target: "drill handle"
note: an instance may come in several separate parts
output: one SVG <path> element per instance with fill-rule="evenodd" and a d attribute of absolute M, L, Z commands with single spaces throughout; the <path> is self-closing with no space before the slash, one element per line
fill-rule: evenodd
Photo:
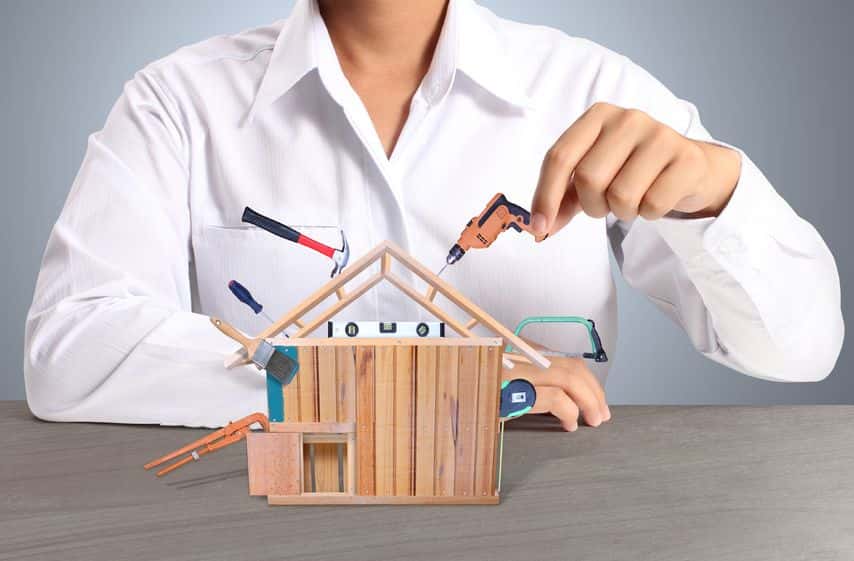
<path fill-rule="evenodd" d="M 520 206 L 510 202 L 503 193 L 499 193 L 493 198 L 486 211 L 484 211 L 478 219 L 478 227 L 482 228 L 486 222 L 490 219 L 495 212 L 502 207 L 506 208 L 509 214 L 515 217 L 519 217 L 525 226 L 530 226 L 531 218 L 530 212 Z"/>
<path fill-rule="evenodd" d="M 549 235 L 541 236 L 537 236 L 533 230 L 531 222 L 531 213 L 526 209 L 509 201 L 504 194 L 498 194 L 495 199 L 490 211 L 493 211 L 501 206 L 505 207 L 510 215 L 519 220 L 510 221 L 509 226 L 520 232 L 524 231 L 533 235 L 538 242 L 542 241 Z"/>
<path fill-rule="evenodd" d="M 530 226 L 531 220 L 531 215 L 529 211 L 522 207 L 511 202 L 502 194 L 501 197 L 503 203 L 507 208 L 508 212 L 515 217 L 520 217 L 525 225 Z"/>

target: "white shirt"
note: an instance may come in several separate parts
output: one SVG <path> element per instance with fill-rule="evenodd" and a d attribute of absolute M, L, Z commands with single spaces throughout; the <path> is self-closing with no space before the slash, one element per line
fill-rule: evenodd
<path fill-rule="evenodd" d="M 431 68 L 414 97 L 409 116 L 392 156 L 387 158 L 365 108 L 343 74 L 315 1 L 301 1 L 287 20 L 233 36 L 214 38 L 181 50 L 139 72 L 126 86 L 103 130 L 93 135 L 80 171 L 48 243 L 26 327 L 25 373 L 28 402 L 36 416 L 55 421 L 101 421 L 215 426 L 265 407 L 265 380 L 252 366 L 228 371 L 221 364 L 236 346 L 208 323 L 207 315 L 219 316 L 254 335 L 266 324 L 227 292 L 230 279 L 242 281 L 274 317 L 286 312 L 328 279 L 331 263 L 323 256 L 240 223 L 246 205 L 332 244 L 338 243 L 337 227 L 345 229 L 354 258 L 388 238 L 437 271 L 468 220 L 498 191 L 521 206 L 529 206 L 545 150 L 596 100 L 637 108 L 693 139 L 711 140 L 692 105 L 681 100 L 627 58 L 552 29 L 506 21 L 467 0 L 452 0 Z M 446 272 L 444 278 L 510 328 L 530 315 L 577 315 L 595 319 L 608 352 L 615 348 L 618 318 L 608 250 L 609 240 L 625 278 L 682 327 L 700 353 L 744 373 L 771 380 L 810 381 L 824 378 L 834 366 L 843 339 L 839 281 L 833 257 L 815 229 L 795 214 L 746 156 L 740 180 L 728 207 L 716 219 L 623 222 L 579 216 L 555 237 L 536 245 L 527 234 L 505 233 L 489 250 L 473 251 Z M 392 287 L 383 286 L 344 311 L 344 319 L 411 320 L 430 317 Z M 585 335 L 564 328 L 528 333 L 554 349 L 583 350 Z"/>

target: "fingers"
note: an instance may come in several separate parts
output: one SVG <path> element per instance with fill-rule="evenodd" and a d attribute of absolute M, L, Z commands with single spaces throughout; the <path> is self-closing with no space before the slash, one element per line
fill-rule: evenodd
<path fill-rule="evenodd" d="M 532 226 L 537 236 L 553 232 L 553 225 L 561 208 L 561 204 L 568 189 L 570 177 L 574 169 L 597 139 L 602 129 L 603 115 L 607 110 L 596 104 L 566 130 L 548 152 L 543 162 L 539 180 L 532 204 Z"/>
<path fill-rule="evenodd" d="M 612 212 L 618 219 L 629 221 L 639 216 L 652 220 L 660 218 L 673 210 L 690 213 L 720 208 L 731 195 L 734 172 L 740 166 L 731 150 L 720 154 L 721 163 L 713 166 L 712 161 L 717 153 L 711 147 L 705 148 L 639 110 L 625 109 L 604 103 L 596 103 L 559 138 L 546 155 L 532 205 L 532 225 L 537 235 L 554 234 L 568 223 L 580 210 L 595 218 L 602 218 Z M 711 173 L 716 166 L 727 172 Z"/>
<path fill-rule="evenodd" d="M 546 386 L 541 388 L 537 387 L 537 401 L 532 409 L 531 413 L 550 413 L 559 419 L 564 429 L 570 432 L 575 432 L 578 428 L 579 409 L 566 393 L 559 388 L 551 386 Z"/>
<path fill-rule="evenodd" d="M 557 215 L 548 232 L 553 233 L 559 231 L 575 217 L 582 209 L 576 191 L 571 185 L 564 197 Z"/>
<path fill-rule="evenodd" d="M 650 187 L 672 160 L 671 153 L 667 144 L 670 140 L 662 138 L 666 134 L 654 134 L 652 138 L 637 147 L 609 186 L 607 194 L 607 199 L 610 210 L 619 220 L 630 221 L 638 216 L 638 210 L 649 185 Z"/>
<path fill-rule="evenodd" d="M 534 384 L 538 392 L 538 404 L 540 399 L 539 395 L 542 388 L 555 388 L 566 395 L 580 411 L 586 423 L 595 428 L 611 418 L 604 391 L 593 373 L 579 360 L 562 362 L 558 361 L 548 370 L 534 370 L 524 373 L 524 377 Z"/>
<path fill-rule="evenodd" d="M 694 155 L 689 152 L 681 154 L 670 163 L 653 182 L 644 195 L 638 209 L 638 214 L 648 220 L 656 220 L 671 212 L 691 191 L 686 186 L 696 184 L 700 178 L 700 166 L 693 161 Z M 699 209 L 706 205 L 705 200 L 699 204 Z"/>
<path fill-rule="evenodd" d="M 601 218 L 607 215 L 611 209 L 608 198 L 610 185 L 647 133 L 649 117 L 638 111 L 626 111 L 605 123 L 597 140 L 578 164 L 574 171 L 573 182 L 581 206 L 585 213 L 594 218 Z"/>
<path fill-rule="evenodd" d="M 593 391 L 596 397 L 603 423 L 611 420 L 611 413 L 607 401 L 604 389 L 594 374 L 582 363 L 580 364 L 584 367 L 578 371 L 576 374 L 582 376 Z"/>

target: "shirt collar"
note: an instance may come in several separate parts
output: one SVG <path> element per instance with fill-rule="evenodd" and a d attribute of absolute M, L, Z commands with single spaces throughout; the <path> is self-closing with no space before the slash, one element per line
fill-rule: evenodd
<path fill-rule="evenodd" d="M 457 71 L 461 71 L 482 88 L 501 100 L 520 109 L 532 108 L 531 100 L 513 79 L 514 72 L 507 62 L 509 57 L 489 12 L 469 0 L 450 0 L 447 15 L 431 66 L 422 85 L 422 94 L 430 104 L 436 104 L 450 91 Z M 268 66 L 247 117 L 250 124 L 257 113 L 265 109 L 290 90 L 306 75 L 317 69 L 328 91 L 339 104 L 344 104 L 344 98 L 354 95 L 342 71 L 318 7 L 316 0 L 299 0 L 290 17 L 285 21 L 274 46 Z"/>

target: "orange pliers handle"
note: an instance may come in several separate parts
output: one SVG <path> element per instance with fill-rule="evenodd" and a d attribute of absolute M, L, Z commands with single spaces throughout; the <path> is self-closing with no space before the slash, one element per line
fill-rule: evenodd
<path fill-rule="evenodd" d="M 270 427 L 268 417 L 262 413 L 255 413 L 230 423 L 224 427 L 181 448 L 148 463 L 143 468 L 147 470 L 163 464 L 185 454 L 186 456 L 156 473 L 159 477 L 171 472 L 192 461 L 197 461 L 202 456 L 243 440 L 251 430 L 251 425 L 260 424 L 264 432 L 269 432 Z"/>

